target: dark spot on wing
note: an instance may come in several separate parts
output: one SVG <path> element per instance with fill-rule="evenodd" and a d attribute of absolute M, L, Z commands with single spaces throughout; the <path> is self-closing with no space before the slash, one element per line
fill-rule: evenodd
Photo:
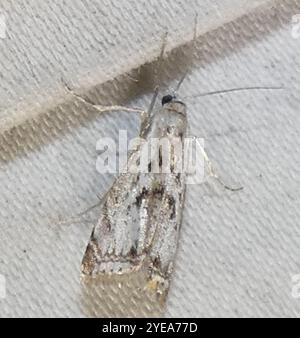
<path fill-rule="evenodd" d="M 149 190 L 145 187 L 144 186 L 140 194 L 137 195 L 136 198 L 135 204 L 137 208 L 140 208 L 144 199 L 149 198 L 150 205 L 154 206 L 161 201 L 163 197 L 165 190 L 164 186 L 158 182 L 151 188 L 153 189 Z M 150 207 L 148 204 L 148 208 Z M 152 200 L 152 204 L 151 202 Z"/>
<path fill-rule="evenodd" d="M 160 145 L 159 150 L 159 168 L 163 167 L 162 166 L 162 161 L 163 163 L 162 156 L 162 148 Z"/>
<path fill-rule="evenodd" d="M 154 195 L 159 198 L 163 198 L 162 197 L 164 193 L 164 186 L 160 184 L 156 186 L 153 190 L 153 195 Z"/>
<path fill-rule="evenodd" d="M 180 191 L 179 196 L 179 200 L 182 201 L 182 193 Z"/>
<path fill-rule="evenodd" d="M 176 202 L 173 196 L 169 195 L 168 198 L 168 203 L 170 210 L 171 208 L 170 219 L 174 219 L 176 214 Z"/>
<path fill-rule="evenodd" d="M 158 269 L 158 267 L 159 269 L 161 265 L 161 261 L 159 256 L 156 256 L 153 261 L 154 262 L 152 262 L 154 267 Z"/>
<path fill-rule="evenodd" d="M 138 195 L 136 197 L 136 205 L 139 209 L 140 205 L 141 207 L 142 201 L 148 193 L 148 190 L 144 187 L 143 186 L 142 192 Z"/>
<path fill-rule="evenodd" d="M 137 250 L 135 246 L 133 245 L 130 250 L 129 254 L 131 255 L 129 256 L 135 257 L 137 254 Z"/>
<path fill-rule="evenodd" d="M 107 215 L 104 215 L 102 222 L 103 226 L 104 224 L 104 229 L 108 231 L 109 233 L 111 230 L 111 223 Z"/>

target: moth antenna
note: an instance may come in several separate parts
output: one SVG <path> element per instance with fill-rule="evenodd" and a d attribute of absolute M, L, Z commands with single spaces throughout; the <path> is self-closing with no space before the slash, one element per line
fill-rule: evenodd
<path fill-rule="evenodd" d="M 158 61 L 158 66 L 156 72 L 156 83 L 158 83 L 158 72 L 159 74 L 161 73 L 161 69 L 167 42 L 168 32 L 167 30 L 164 34 L 162 41 L 162 45 L 161 50 Z M 148 112 L 148 116 L 150 117 L 152 113 L 154 107 L 159 93 L 159 89 L 161 88 L 157 84 L 154 90 L 154 94 L 151 101 L 150 105 L 147 112 Z"/>
<path fill-rule="evenodd" d="M 202 97 L 215 95 L 222 94 L 237 92 L 255 90 L 282 90 L 285 88 L 282 86 L 254 86 L 252 87 L 240 87 L 227 89 L 214 91 L 206 92 L 194 95 L 188 96 L 185 97 L 185 99 Z"/>
<path fill-rule="evenodd" d="M 195 50 L 196 45 L 195 47 L 197 37 L 198 19 L 198 13 L 195 14 L 194 23 L 194 30 L 192 43 L 193 45 L 193 49 Z M 190 70 L 189 67 L 188 68 L 183 75 L 179 81 L 174 91 L 174 97 L 176 97 L 178 92 L 181 87 L 182 84 L 186 78 Z"/>
<path fill-rule="evenodd" d="M 176 87 L 174 92 L 174 96 L 176 97 L 179 90 L 181 86 L 188 74 L 189 70 L 187 70 L 179 81 Z"/>
<path fill-rule="evenodd" d="M 158 98 L 159 90 L 159 86 L 156 86 L 154 90 L 154 94 L 151 101 L 150 105 L 147 111 L 148 119 L 151 115 L 156 102 L 157 96 Z"/>

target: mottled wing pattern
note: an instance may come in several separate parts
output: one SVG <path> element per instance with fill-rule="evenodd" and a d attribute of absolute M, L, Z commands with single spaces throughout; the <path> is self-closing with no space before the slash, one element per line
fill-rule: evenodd
<path fill-rule="evenodd" d="M 173 263 L 177 245 L 184 201 L 185 184 L 184 173 L 134 173 L 128 172 L 120 175 L 116 180 L 107 195 L 102 208 L 99 222 L 94 228 L 82 262 L 82 271 L 83 275 L 95 276 L 101 274 L 123 274 L 138 270 L 144 265 L 148 268 L 149 287 L 162 292 L 168 288 L 168 281 L 173 268 Z M 182 139 L 185 134 L 186 123 L 185 106 L 178 103 L 174 104 L 171 102 L 164 106 L 147 127 L 146 137 L 159 137 L 178 136 Z M 128 162 L 128 166 L 136 162 L 139 157 L 138 151 L 131 153 Z"/>

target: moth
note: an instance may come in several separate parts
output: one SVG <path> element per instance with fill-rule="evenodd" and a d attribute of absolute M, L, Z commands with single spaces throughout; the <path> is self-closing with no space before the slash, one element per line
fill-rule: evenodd
<path fill-rule="evenodd" d="M 156 92 L 153 99 L 148 113 L 144 117 L 141 124 L 140 137 L 146 140 L 155 139 L 159 141 L 165 139 L 178 140 L 182 148 L 179 156 L 174 152 L 170 151 L 169 172 L 165 173 L 163 169 L 162 148 L 156 147 L 147 164 L 148 172 L 135 172 L 127 171 L 119 175 L 106 195 L 102 205 L 99 220 L 93 230 L 82 261 L 81 268 L 82 276 L 96 277 L 100 275 L 124 274 L 137 271 L 144 267 L 147 271 L 147 287 L 165 298 L 168 293 L 180 231 L 185 198 L 186 182 L 189 172 L 183 168 L 183 157 L 187 153 L 184 140 L 187 132 L 187 109 L 185 103 L 176 99 L 176 95 L 167 95 L 162 98 L 161 107 L 152 114 L 151 113 L 157 94 Z M 225 184 L 217 174 L 203 148 L 201 147 L 203 159 L 208 165 L 209 176 L 214 178 L 226 189 L 232 191 L 241 191 L 243 187 L 233 188 Z M 212 95 L 242 90 L 279 89 L 275 87 L 247 87 L 204 93 L 199 96 Z M 128 167 L 135 166 L 141 156 L 141 147 L 137 147 L 128 157 Z M 100 106 L 92 105 L 100 111 L 125 109 L 116 105 L 108 108 Z M 157 158 L 159 172 L 152 170 Z M 81 101 L 90 104 L 83 98 L 75 94 Z M 178 86 L 182 83 L 183 77 Z"/>
<path fill-rule="evenodd" d="M 156 148 L 147 164 L 148 172 L 135 172 L 127 171 L 119 175 L 103 200 L 99 221 L 94 227 L 82 261 L 81 268 L 82 276 L 95 277 L 101 275 L 126 274 L 137 271 L 144 267 L 147 272 L 147 284 L 148 288 L 165 297 L 168 293 L 180 231 L 184 206 L 186 185 L 187 173 L 182 167 L 186 152 L 184 140 L 187 132 L 187 109 L 185 103 L 177 99 L 175 95 L 167 95 L 162 98 L 161 107 L 151 115 L 158 92 L 157 88 L 148 113 L 142 117 L 140 137 L 146 140 L 155 139 L 177 139 L 182 148 L 179 156 L 174 152 L 170 151 L 170 172 L 164 173 L 163 166 L 162 151 L 160 147 Z M 193 98 L 241 91 L 282 89 L 282 87 L 270 86 L 256 86 L 254 87 L 236 88 L 214 91 L 192 96 Z M 217 174 L 202 146 L 200 151 L 204 161 L 208 166 L 209 176 L 213 178 L 226 189 L 234 192 L 243 190 L 243 187 L 233 188 L 225 184 Z M 128 167 L 135 166 L 141 158 L 141 147 L 138 147 L 129 154 Z M 140 110 L 117 106 L 105 107 L 91 104 L 95 108 L 100 112 L 118 110 L 132 111 L 144 113 Z M 76 94 L 66 86 L 67 90 L 87 105 L 91 103 Z M 153 170 L 153 159 L 158 159 L 159 172 Z M 194 42 L 196 41 L 197 31 L 197 15 L 195 19 Z M 175 94 L 185 78 L 186 72 L 179 82 Z M 160 56 L 160 62 L 164 54 L 165 40 Z M 178 166 L 182 169 L 178 171 Z"/>
<path fill-rule="evenodd" d="M 120 274 L 131 273 L 145 267 L 147 272 L 147 286 L 158 294 L 164 295 L 168 292 L 180 230 L 185 197 L 185 174 L 183 170 L 174 170 L 182 165 L 182 158 L 171 151 L 169 159 L 170 170 L 166 174 L 162 169 L 164 162 L 162 158 L 162 147 L 155 147 L 147 164 L 148 172 L 134 172 L 128 171 L 120 174 L 108 192 L 103 202 L 100 217 L 92 232 L 81 266 L 82 275 L 94 277 L 99 275 Z M 163 97 L 161 107 L 152 114 L 147 116 L 141 124 L 140 137 L 146 140 L 155 139 L 159 141 L 163 139 L 176 139 L 183 146 L 187 128 L 187 116 L 186 105 L 173 95 L 167 95 Z M 128 167 L 134 166 L 140 159 L 141 146 L 130 153 L 128 160 Z M 157 172 L 152 168 L 158 164 Z"/>

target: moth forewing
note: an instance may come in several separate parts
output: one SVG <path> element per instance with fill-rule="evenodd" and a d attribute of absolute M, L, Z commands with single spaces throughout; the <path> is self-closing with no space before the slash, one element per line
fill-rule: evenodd
<path fill-rule="evenodd" d="M 147 164 L 148 172 L 127 172 L 120 174 L 107 194 L 103 204 L 99 221 L 94 228 L 82 262 L 82 275 L 91 276 L 131 273 L 144 267 L 147 272 L 147 287 L 160 294 L 166 294 L 168 290 L 170 277 L 173 269 L 173 264 L 176 251 L 184 204 L 185 186 L 185 174 L 182 169 L 183 146 L 187 123 L 186 116 L 186 106 L 182 103 L 173 99 L 167 102 L 157 111 L 153 114 L 147 123 L 143 123 L 140 135 L 144 137 L 147 144 L 153 139 L 168 139 L 172 146 L 168 153 L 170 168 L 169 172 L 164 172 L 162 157 L 164 155 L 161 147 L 151 147 L 151 154 Z M 135 165 L 145 146 L 145 144 L 131 153 L 128 160 L 128 168 Z M 171 144 L 174 139 L 180 140 L 181 146 Z M 158 171 L 155 170 L 155 161 L 158 162 Z"/>

